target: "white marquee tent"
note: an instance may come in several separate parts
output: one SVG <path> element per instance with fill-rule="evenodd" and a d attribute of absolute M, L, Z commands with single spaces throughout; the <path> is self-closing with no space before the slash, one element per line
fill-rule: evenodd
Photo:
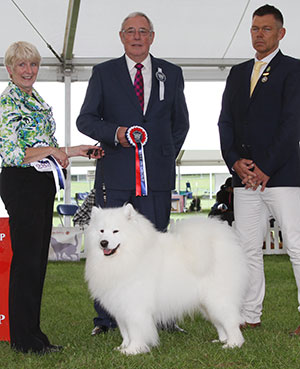
<path fill-rule="evenodd" d="M 182 66 L 186 81 L 225 81 L 231 66 L 253 56 L 249 32 L 253 10 L 266 3 L 261 0 L 156 0 L 149 1 L 95 0 L 1 0 L 0 11 L 1 36 L 0 45 L 0 81 L 7 81 L 8 77 L 3 62 L 5 51 L 12 42 L 19 40 L 26 40 L 36 45 L 42 56 L 42 63 L 39 74 L 39 81 L 58 81 L 65 84 L 65 144 L 70 145 L 70 98 L 72 81 L 87 81 L 90 75 L 92 66 L 102 61 L 122 55 L 123 51 L 118 35 L 122 21 L 130 12 L 137 11 L 145 12 L 153 22 L 156 35 L 151 50 L 153 55 L 164 58 Z M 298 15 L 300 10 L 300 0 L 275 0 L 270 3 L 279 8 L 284 15 L 287 34 L 280 44 L 284 53 L 300 58 L 300 50 L 298 41 L 299 27 Z M 219 164 L 221 159 L 219 153 L 196 151 L 192 153 L 184 152 L 177 161 L 178 165 L 187 165 L 193 155 L 192 162 L 200 164 L 204 162 Z M 70 196 L 67 191 L 66 200 Z"/>
<path fill-rule="evenodd" d="M 1 0 L 0 22 L 1 26 L 0 63 L 8 46 L 16 40 L 28 40 L 37 46 L 43 58 L 43 62 L 38 80 L 64 81 L 70 75 L 72 80 L 88 80 L 92 65 L 104 60 L 119 56 L 124 52 L 117 36 L 123 18 L 132 11 L 143 11 L 152 19 L 156 33 L 156 38 L 151 50 L 154 55 L 171 60 L 182 66 L 187 80 L 225 80 L 229 66 L 253 56 L 253 52 L 251 47 L 249 30 L 253 11 L 266 2 L 259 0 L 156 0 L 149 1 L 96 0 Z M 287 34 L 281 45 L 285 53 L 300 57 L 300 50 L 298 44 L 299 26 L 298 17 L 300 6 L 299 0 L 275 0 L 270 2 L 281 9 L 284 15 Z M 2 66 L 0 72 L 0 80 L 6 80 L 8 75 Z M 47 45 L 53 49 L 61 60 L 56 57 Z"/>

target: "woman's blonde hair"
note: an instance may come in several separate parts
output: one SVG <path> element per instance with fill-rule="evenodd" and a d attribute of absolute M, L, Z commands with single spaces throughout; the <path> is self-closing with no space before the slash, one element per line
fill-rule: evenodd
<path fill-rule="evenodd" d="M 9 46 L 5 54 L 5 65 L 11 68 L 15 65 L 16 61 L 21 60 L 26 60 L 36 62 L 39 66 L 41 61 L 41 57 L 36 47 L 30 43 L 25 41 L 17 41 L 19 42 L 15 42 Z"/>

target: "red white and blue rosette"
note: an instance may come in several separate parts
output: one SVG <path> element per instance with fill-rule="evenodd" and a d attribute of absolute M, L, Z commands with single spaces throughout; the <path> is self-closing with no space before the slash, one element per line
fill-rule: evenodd
<path fill-rule="evenodd" d="M 60 192 L 59 194 L 60 189 L 64 189 L 65 187 L 65 179 L 63 171 L 61 166 L 57 161 L 52 155 L 50 155 L 46 157 L 45 158 L 35 162 L 31 162 L 30 165 L 34 167 L 37 171 L 44 172 L 52 172 L 53 174 L 55 184 L 57 193 L 58 195 L 58 200 L 60 200 Z M 31 146 L 34 147 L 48 147 L 49 145 L 45 143 L 41 142 L 38 142 Z"/>
<path fill-rule="evenodd" d="M 146 143 L 148 138 L 146 130 L 142 127 L 138 126 L 132 126 L 127 129 L 126 133 L 126 137 L 128 141 L 131 145 L 135 147 L 135 157 L 136 179 L 136 196 L 148 196 L 147 184 L 147 180 L 145 160 L 144 152 L 143 147 Z"/>

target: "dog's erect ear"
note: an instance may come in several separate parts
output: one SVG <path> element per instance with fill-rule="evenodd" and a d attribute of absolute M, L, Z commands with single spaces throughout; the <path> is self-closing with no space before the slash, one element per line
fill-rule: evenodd
<path fill-rule="evenodd" d="M 129 219 L 132 219 L 136 214 L 136 212 L 132 205 L 129 203 L 128 203 L 123 206 L 125 216 Z"/>
<path fill-rule="evenodd" d="M 91 219 L 92 219 L 103 210 L 99 207 L 95 206 L 92 207 L 91 215 Z"/>

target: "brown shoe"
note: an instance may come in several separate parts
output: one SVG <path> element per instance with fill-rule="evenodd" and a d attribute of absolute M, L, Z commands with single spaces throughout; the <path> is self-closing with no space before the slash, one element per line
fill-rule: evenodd
<path fill-rule="evenodd" d="M 290 336 L 300 336 L 300 326 L 299 326 L 296 328 L 297 329 L 289 333 Z"/>
<path fill-rule="evenodd" d="M 257 328 L 261 326 L 261 322 L 255 323 L 251 323 L 245 322 L 245 323 L 240 325 L 240 329 L 253 328 L 251 329 Z"/>

